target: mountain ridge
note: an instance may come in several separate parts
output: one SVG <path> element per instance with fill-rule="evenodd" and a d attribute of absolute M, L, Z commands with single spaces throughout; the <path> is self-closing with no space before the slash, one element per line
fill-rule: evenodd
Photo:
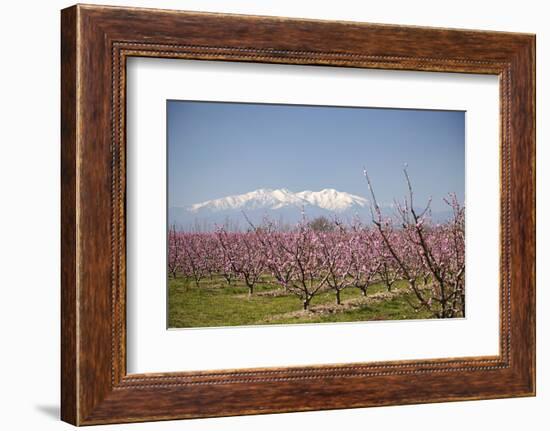
<path fill-rule="evenodd" d="M 302 220 L 303 215 L 310 219 L 322 216 L 329 218 L 337 217 L 342 221 L 351 221 L 358 217 L 367 223 L 371 222 L 370 201 L 364 197 L 328 188 L 317 191 L 306 190 L 299 192 L 293 192 L 285 188 L 274 189 L 266 188 L 262 188 L 246 193 L 226 196 L 221 198 L 204 201 L 187 206 L 172 206 L 168 208 L 168 218 L 169 224 L 185 229 L 209 231 L 220 225 L 229 225 L 236 229 L 246 229 L 249 223 L 260 224 L 264 221 L 266 217 L 282 224 L 292 225 Z M 432 220 L 441 221 L 449 220 L 452 215 L 450 211 L 437 211 L 432 213 Z M 383 215 L 395 218 L 395 208 L 391 205 L 381 205 Z"/>
<path fill-rule="evenodd" d="M 341 192 L 332 188 L 326 188 L 319 191 L 306 190 L 299 192 L 293 192 L 285 188 L 277 189 L 272 189 L 262 188 L 250 192 L 236 195 L 231 195 L 221 198 L 204 201 L 192 205 L 185 208 L 192 213 L 197 213 L 206 210 L 216 212 L 223 211 L 246 210 L 256 210 L 260 209 L 269 210 L 276 210 L 284 208 L 310 206 L 334 212 L 343 212 L 351 209 L 354 207 L 361 208 L 366 207 L 369 201 L 366 198 L 346 192 Z"/>

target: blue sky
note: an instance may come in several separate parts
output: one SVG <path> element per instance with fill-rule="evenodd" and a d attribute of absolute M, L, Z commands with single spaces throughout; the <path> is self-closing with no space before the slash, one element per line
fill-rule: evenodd
<path fill-rule="evenodd" d="M 180 101 L 167 101 L 168 173 L 168 192 L 169 206 L 184 206 L 229 195 L 244 193 L 261 188 L 286 188 L 294 192 L 329 188 L 368 197 L 368 189 L 363 174 L 363 165 L 367 168 L 380 203 L 388 203 L 405 195 L 406 189 L 402 169 L 405 162 L 415 190 L 415 200 L 419 205 L 433 195 L 432 209 L 437 211 L 447 208 L 440 199 L 449 192 L 456 192 L 460 200 L 464 201 L 465 173 L 465 116 L 463 111 L 448 111 L 360 108 Z"/>

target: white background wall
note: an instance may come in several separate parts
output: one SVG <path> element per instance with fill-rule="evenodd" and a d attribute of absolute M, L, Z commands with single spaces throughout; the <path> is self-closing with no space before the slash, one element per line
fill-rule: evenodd
<path fill-rule="evenodd" d="M 3 2 L 0 18 L 2 57 L 0 69 L 0 233 L 0 406 L 0 427 L 8 430 L 29 429 L 46 430 L 71 428 L 58 421 L 59 397 L 59 126 L 59 10 L 72 4 L 64 0 Z M 543 290 L 549 282 L 550 272 L 544 264 L 549 259 L 550 231 L 544 220 L 550 217 L 550 193 L 544 191 L 550 182 L 548 138 L 550 110 L 549 88 L 550 16 L 543 1 L 463 1 L 457 2 L 427 1 L 311 1 L 287 0 L 241 1 L 235 0 L 121 1 L 101 1 L 107 4 L 358 21 L 537 33 L 537 58 L 538 222 L 538 320 L 538 397 L 532 398 L 272 415 L 99 427 L 95 429 L 177 430 L 337 429 L 470 430 L 485 428 L 503 430 L 529 429 L 538 430 L 547 429 L 550 423 L 549 318 L 550 295 Z"/>

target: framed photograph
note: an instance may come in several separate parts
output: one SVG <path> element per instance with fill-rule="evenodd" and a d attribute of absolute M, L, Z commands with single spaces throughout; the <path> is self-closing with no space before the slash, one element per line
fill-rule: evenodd
<path fill-rule="evenodd" d="M 535 395 L 535 35 L 82 5 L 62 10 L 62 185 L 62 420 L 83 425 L 528 396 Z"/>

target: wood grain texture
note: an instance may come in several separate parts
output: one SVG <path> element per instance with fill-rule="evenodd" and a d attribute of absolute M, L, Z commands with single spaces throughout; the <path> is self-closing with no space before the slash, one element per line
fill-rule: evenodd
<path fill-rule="evenodd" d="M 77 61 L 76 38 L 77 31 L 76 22 L 76 9 L 72 8 L 62 14 L 61 31 L 61 205 L 61 253 L 62 257 L 61 276 L 62 289 L 61 294 L 61 312 L 62 316 L 61 335 L 61 416 L 63 420 L 72 423 L 77 422 L 78 399 L 77 390 L 77 328 L 76 265 L 76 214 L 77 210 L 76 201 L 76 81 L 76 65 Z"/>
<path fill-rule="evenodd" d="M 535 391 L 535 184 L 534 100 L 535 40 L 534 35 L 230 15 L 78 5 L 62 12 L 62 419 L 76 425 L 230 415 L 328 409 L 533 395 Z M 280 368 L 126 375 L 125 340 L 125 192 L 125 138 L 126 58 L 136 56 L 350 67 L 494 74 L 500 76 L 501 134 L 501 335 L 499 357 L 446 358 L 430 360 Z"/>

